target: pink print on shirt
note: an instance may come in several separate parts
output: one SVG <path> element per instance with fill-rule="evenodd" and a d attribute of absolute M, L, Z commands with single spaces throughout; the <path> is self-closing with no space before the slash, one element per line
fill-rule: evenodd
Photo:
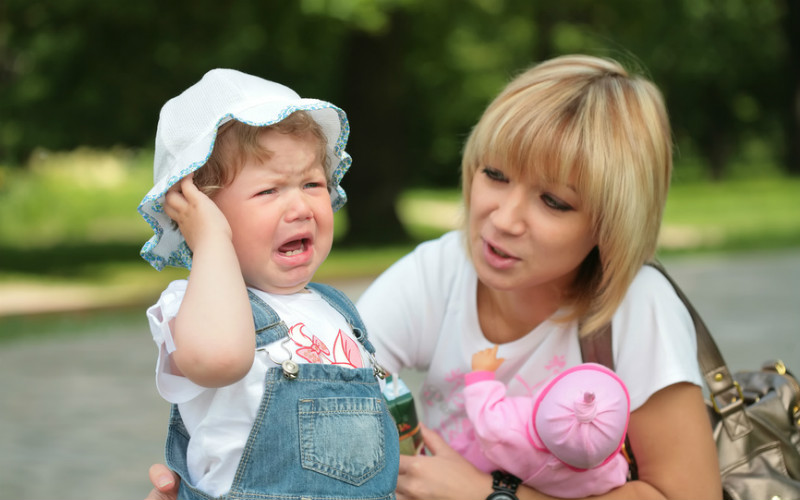
<path fill-rule="evenodd" d="M 549 363 L 544 368 L 552 372 L 550 374 L 554 375 L 561 372 L 566 365 L 565 356 L 561 355 L 555 355 Z"/>
<path fill-rule="evenodd" d="M 342 365 L 357 368 L 363 367 L 360 350 L 357 342 L 339 330 L 335 339 L 332 352 L 315 334 L 308 335 L 304 331 L 305 323 L 298 323 L 289 328 L 289 337 L 297 347 L 295 351 L 298 356 L 310 363 Z"/>

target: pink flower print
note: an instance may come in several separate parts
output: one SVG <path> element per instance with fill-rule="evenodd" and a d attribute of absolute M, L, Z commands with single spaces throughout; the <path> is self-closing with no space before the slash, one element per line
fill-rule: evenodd
<path fill-rule="evenodd" d="M 310 337 L 303 332 L 304 323 L 297 323 L 290 328 L 289 332 L 289 336 L 294 343 L 300 347 L 296 351 L 297 355 L 301 357 L 310 363 L 319 363 L 330 364 L 331 362 L 329 358 L 330 352 L 326 345 L 314 335 Z"/>
<path fill-rule="evenodd" d="M 565 366 L 566 364 L 565 360 L 565 356 L 561 356 L 555 355 L 549 363 L 545 367 L 545 369 L 552 371 L 553 374 L 559 373 Z"/>
<path fill-rule="evenodd" d="M 424 404 L 428 406 L 432 406 L 435 404 L 442 404 L 444 400 L 444 397 L 440 391 L 434 386 L 428 386 L 426 383 L 422 388 L 422 400 Z"/>
<path fill-rule="evenodd" d="M 449 386 L 449 392 L 445 396 L 446 403 L 456 408 L 463 409 L 464 405 L 463 391 L 464 385 L 464 377 L 463 372 L 459 369 L 454 369 L 444 377 Z"/>
<path fill-rule="evenodd" d="M 333 364 L 349 366 L 353 368 L 360 368 L 363 366 L 361 354 L 358 343 L 339 329 L 333 348 Z"/>
<path fill-rule="evenodd" d="M 455 382 L 457 386 L 463 384 L 463 372 L 459 369 L 455 369 L 448 373 L 445 377 L 445 381 L 449 383 Z"/>
<path fill-rule="evenodd" d="M 477 437 L 473 426 L 469 419 L 463 417 L 457 418 L 453 415 L 449 421 L 443 424 L 440 433 L 447 436 L 447 440 L 450 446 L 461 453 L 469 449 L 473 444 L 477 442 Z"/>

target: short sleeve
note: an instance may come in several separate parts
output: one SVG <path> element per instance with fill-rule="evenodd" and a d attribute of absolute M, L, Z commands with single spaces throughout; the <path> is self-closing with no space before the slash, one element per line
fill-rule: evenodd
<path fill-rule="evenodd" d="M 403 257 L 378 277 L 359 298 L 357 307 L 366 326 L 370 340 L 375 345 L 377 361 L 392 373 L 406 368 L 426 370 L 438 340 L 447 302 L 450 298 L 453 286 L 459 267 L 466 259 L 460 245 L 460 232 L 450 232 L 438 239 L 421 244 L 411 253 Z"/>
<path fill-rule="evenodd" d="M 159 393 L 166 401 L 176 404 L 184 403 L 194 398 L 207 389 L 194 383 L 185 377 L 173 374 L 171 369 L 169 355 L 176 350 L 169 323 L 176 316 L 186 290 L 187 280 L 177 280 L 169 284 L 167 289 L 163 291 L 157 303 L 147 309 L 146 315 L 149 323 L 152 337 L 158 348 L 158 358 L 156 366 L 156 386 Z"/>
<path fill-rule="evenodd" d="M 628 387 L 632 411 L 644 404 L 650 396 L 659 390 L 676 383 L 687 382 L 703 387 L 703 383 L 697 359 L 697 346 L 695 329 L 690 314 L 670 283 L 659 271 L 646 265 L 636 276 L 612 321 L 615 370 Z"/>

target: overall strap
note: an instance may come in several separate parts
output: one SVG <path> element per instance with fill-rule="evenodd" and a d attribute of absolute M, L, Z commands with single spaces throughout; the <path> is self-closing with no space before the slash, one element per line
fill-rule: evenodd
<path fill-rule="evenodd" d="M 365 327 L 361 318 L 352 302 L 343 292 L 331 286 L 317 283 L 311 283 L 307 286 L 315 291 L 332 307 L 341 314 L 353 329 L 354 335 L 370 354 L 374 354 L 374 348 L 367 338 Z M 256 333 L 260 345 L 262 340 L 265 344 L 278 340 L 286 335 L 288 329 L 278 314 L 265 302 L 252 291 L 248 289 L 248 296 L 250 301 Z"/>
<path fill-rule="evenodd" d="M 288 328 L 278 314 L 253 292 L 248 290 L 255 328 L 257 347 L 260 348 L 285 337 L 288 333 Z"/>
<path fill-rule="evenodd" d="M 318 293 L 335 309 L 346 319 L 352 328 L 356 338 L 364 347 L 370 355 L 374 354 L 375 350 L 368 338 L 365 326 L 354 304 L 344 292 L 332 286 L 320 283 L 309 283 L 308 287 Z"/>

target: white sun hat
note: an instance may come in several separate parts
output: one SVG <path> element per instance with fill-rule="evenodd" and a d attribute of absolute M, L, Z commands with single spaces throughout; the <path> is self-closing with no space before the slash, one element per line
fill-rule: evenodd
<path fill-rule="evenodd" d="M 219 127 L 232 119 L 254 126 L 264 126 L 277 123 L 296 111 L 306 111 L 321 127 L 327 139 L 327 154 L 330 167 L 329 187 L 333 211 L 338 210 L 346 201 L 346 194 L 339 184 L 351 163 L 351 158 L 344 150 L 349 134 L 349 126 L 345 112 L 329 102 L 301 97 L 289 87 L 231 69 L 213 69 L 205 74 L 202 79 L 177 96 L 169 100 L 161 109 L 156 135 L 154 162 L 154 185 L 138 206 L 138 211 L 153 229 L 154 234 L 141 249 L 140 255 L 159 271 L 168 266 L 191 268 L 192 253 L 181 234 L 164 211 L 162 206 L 166 192 L 176 183 L 205 164 L 210 157 Z"/>

